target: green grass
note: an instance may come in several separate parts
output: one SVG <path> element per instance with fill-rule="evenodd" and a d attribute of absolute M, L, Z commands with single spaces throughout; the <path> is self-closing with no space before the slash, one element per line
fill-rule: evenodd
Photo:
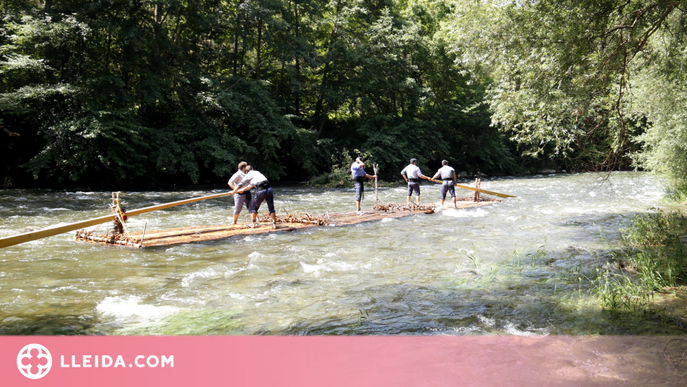
<path fill-rule="evenodd" d="M 666 213 L 660 211 L 645 214 L 637 215 L 633 218 L 630 228 L 620 229 L 621 239 L 625 246 L 631 248 L 644 248 L 675 243 L 679 241 L 682 219 L 679 213 L 675 212 Z"/>
<path fill-rule="evenodd" d="M 597 275 L 595 289 L 601 305 L 605 310 L 616 311 L 645 312 L 649 310 L 650 301 L 654 293 L 664 288 L 683 285 L 687 279 L 687 245 L 679 236 L 684 233 L 685 221 L 678 212 L 667 213 L 661 211 L 634 216 L 630 227 L 620 230 L 622 248 L 614 254 L 618 269 L 614 270 L 607 269 Z"/>

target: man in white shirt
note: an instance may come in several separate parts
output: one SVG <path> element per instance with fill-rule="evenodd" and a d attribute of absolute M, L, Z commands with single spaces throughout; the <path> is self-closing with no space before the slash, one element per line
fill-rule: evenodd
<path fill-rule="evenodd" d="M 269 212 L 273 221 L 273 227 L 276 228 L 276 213 L 274 205 L 273 191 L 269 182 L 265 176 L 256 170 L 252 170 L 245 175 L 242 180 L 237 186 L 232 193 L 245 192 L 256 186 L 257 190 L 249 205 L 249 210 L 253 223 L 252 227 L 258 226 L 257 217 L 257 213 L 262 202 L 267 201 Z"/>
<path fill-rule="evenodd" d="M 420 188 L 419 179 L 422 178 L 429 180 L 429 177 L 423 175 L 419 167 L 417 167 L 417 159 L 412 158 L 409 165 L 404 168 L 401 172 L 402 176 L 408 185 L 408 192 L 407 203 L 410 203 L 411 201 L 412 192 L 415 190 L 417 197 L 416 201 L 419 206 L 420 202 Z"/>
<path fill-rule="evenodd" d="M 447 160 L 442 160 L 442 166 L 434 176 L 431 180 L 434 181 L 437 177 L 441 177 L 442 181 L 441 204 L 443 208 L 447 192 L 450 192 L 452 199 L 454 208 L 457 208 L 456 203 L 455 189 L 455 185 L 457 180 L 456 175 L 454 168 L 450 167 Z"/>
<path fill-rule="evenodd" d="M 243 193 L 238 193 L 234 194 L 234 201 L 235 205 L 234 210 L 234 224 L 238 224 L 237 223 L 240 213 L 245 203 L 245 206 L 248 211 L 250 207 L 251 195 L 250 191 L 247 191 Z M 249 172 L 246 167 L 249 167 L 245 161 L 243 161 L 238 164 L 238 169 L 236 173 L 229 179 L 228 184 L 232 190 L 236 188 L 239 183 L 240 183 L 247 172 Z"/>

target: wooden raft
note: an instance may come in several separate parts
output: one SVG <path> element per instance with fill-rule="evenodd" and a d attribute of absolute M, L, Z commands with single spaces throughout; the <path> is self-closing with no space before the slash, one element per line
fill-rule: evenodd
<path fill-rule="evenodd" d="M 389 218 L 399 218 L 422 213 L 429 214 L 437 212 L 437 205 L 420 206 L 416 205 L 379 204 L 370 211 L 339 213 L 322 216 L 311 216 L 307 214 L 277 216 L 277 228 L 273 228 L 271 220 L 264 214 L 258 227 L 252 228 L 245 224 L 202 226 L 160 230 L 151 230 L 121 234 L 98 234 L 85 230 L 76 231 L 75 240 L 104 244 L 109 244 L 137 248 L 174 245 L 215 240 L 244 235 L 257 235 L 278 232 L 290 231 L 327 226 L 346 226 Z M 476 207 L 492 204 L 494 201 L 468 202 L 457 202 L 458 209 Z"/>

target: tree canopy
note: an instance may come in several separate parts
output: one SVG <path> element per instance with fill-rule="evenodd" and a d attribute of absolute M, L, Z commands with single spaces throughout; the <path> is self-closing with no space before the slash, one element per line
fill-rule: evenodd
<path fill-rule="evenodd" d="M 513 0 L 92 0 L 0 1 L 0 154 L 5 185 L 42 186 L 86 185 L 103 186 L 222 182 L 244 159 L 273 179 L 302 180 L 330 170 L 355 149 L 369 153 L 386 177 L 395 177 L 411 156 L 426 168 L 438 167 L 443 159 L 468 173 L 512 174 L 547 166 L 574 170 L 649 169 L 669 176 L 675 192 L 687 191 L 687 166 L 684 103 L 684 1 L 669 0 L 525 1 Z"/>
<path fill-rule="evenodd" d="M 603 158 L 595 167 L 608 170 L 632 166 L 656 171 L 669 176 L 674 188 L 687 187 L 687 175 L 681 165 L 686 165 L 682 117 L 682 74 L 680 69 L 684 64 L 685 1 L 671 0 L 529 1 L 490 0 L 469 2 L 456 2 L 456 10 L 449 31 L 453 50 L 460 53 L 460 62 L 470 69 L 482 71 L 493 78 L 486 95 L 492 112 L 492 123 L 508 133 L 524 153 L 535 156 L 548 153 L 554 157 L 585 163 Z"/>

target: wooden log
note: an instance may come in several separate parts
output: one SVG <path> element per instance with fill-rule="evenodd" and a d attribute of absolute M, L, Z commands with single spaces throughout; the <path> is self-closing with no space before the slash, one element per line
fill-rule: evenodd
<path fill-rule="evenodd" d="M 36 231 L 29 232 L 6 237 L 0 238 L 0 248 L 11 246 L 43 238 L 100 224 L 115 220 L 114 214 L 100 217 L 72 223 L 64 225 L 51 227 Z M 157 205 L 129 211 L 127 212 L 127 216 L 132 216 L 163 209 L 204 200 L 222 197 L 232 195 L 229 191 L 228 193 L 215 194 L 202 197 L 189 199 Z"/>
<path fill-rule="evenodd" d="M 461 188 L 473 191 L 477 191 L 502 198 L 515 197 L 517 197 L 513 195 L 505 194 L 473 187 L 463 185 L 455 184 L 455 186 Z M 443 181 L 434 179 L 430 179 L 430 181 L 438 183 L 443 183 Z"/>
<path fill-rule="evenodd" d="M 131 238 L 136 247 L 140 245 L 144 247 L 166 246 L 223 239 L 236 236 L 257 235 L 278 232 L 300 230 L 326 226 L 318 221 L 306 222 L 307 218 L 317 219 L 309 215 L 297 216 L 293 214 L 278 218 L 277 228 L 272 228 L 271 224 L 263 223 L 257 228 L 251 228 L 244 225 L 226 225 L 200 226 L 161 230 L 145 231 L 145 242 L 141 244 L 142 233 L 138 232 L 131 233 Z M 386 211 L 371 211 L 331 214 L 328 218 L 327 226 L 346 226 L 360 223 L 380 220 L 386 218 L 397 218 L 417 214 L 434 212 L 435 205 L 426 206 L 386 205 L 390 209 Z M 77 239 L 105 244 L 121 244 L 111 238 L 85 233 L 78 233 L 86 237 Z M 492 203 L 473 203 L 465 202 L 465 207 L 471 207 L 484 205 Z M 291 222 L 287 219 L 297 219 Z"/>
<path fill-rule="evenodd" d="M 485 190 L 480 188 L 478 189 L 473 187 L 456 184 L 455 185 L 455 186 L 461 188 L 474 191 L 479 191 L 479 192 L 504 198 L 512 197 L 516 197 L 516 196 Z"/>
<path fill-rule="evenodd" d="M 11 236 L 2 238 L 0 238 L 0 248 L 6 247 L 39 239 L 56 235 L 63 233 L 112 221 L 114 219 L 113 215 L 108 215 L 102 217 L 90 219 L 82 221 L 59 226 L 55 226 L 44 229 Z"/>

